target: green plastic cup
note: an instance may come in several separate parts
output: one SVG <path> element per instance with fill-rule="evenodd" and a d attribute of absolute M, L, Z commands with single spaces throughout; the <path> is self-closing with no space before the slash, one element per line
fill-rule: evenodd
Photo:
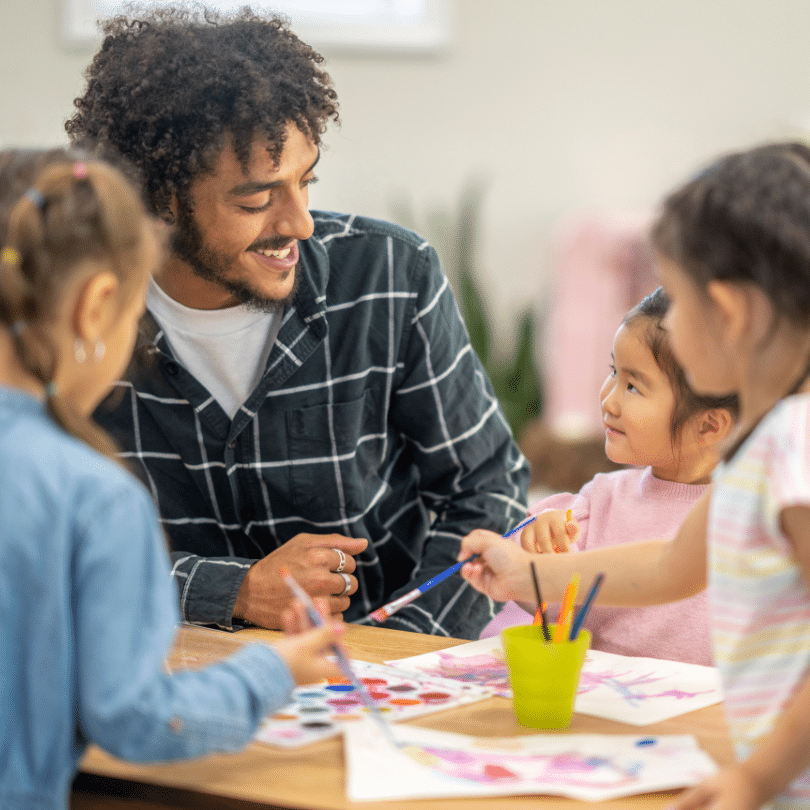
<path fill-rule="evenodd" d="M 521 725 L 533 728 L 556 729 L 567 727 L 570 723 L 581 671 L 591 639 L 590 632 L 581 628 L 575 641 L 545 642 L 541 627 L 532 625 L 507 628 L 502 632 L 502 637 L 512 690 L 514 711 L 518 721 Z M 554 625 L 550 625 L 551 634 L 553 639 Z"/>

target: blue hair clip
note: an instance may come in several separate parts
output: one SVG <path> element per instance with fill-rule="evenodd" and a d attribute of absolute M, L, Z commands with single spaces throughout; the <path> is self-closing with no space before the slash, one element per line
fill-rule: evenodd
<path fill-rule="evenodd" d="M 34 203 L 40 210 L 44 209 L 46 202 L 44 195 L 35 187 L 29 187 L 25 193 L 24 196 Z"/>

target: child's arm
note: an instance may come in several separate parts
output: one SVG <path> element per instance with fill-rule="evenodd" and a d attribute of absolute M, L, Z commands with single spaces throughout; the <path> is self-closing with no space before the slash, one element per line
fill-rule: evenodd
<path fill-rule="evenodd" d="M 682 795 L 670 806 L 670 810 L 694 810 L 705 807 L 715 810 L 755 810 L 783 791 L 799 774 L 810 766 L 810 679 L 806 678 L 777 720 L 769 734 L 762 740 L 747 760 L 727 769 Z M 795 548 L 797 563 L 802 571 L 805 582 L 810 583 L 810 506 L 793 506 L 783 510 L 781 518 L 782 531 Z"/>
<path fill-rule="evenodd" d="M 579 573 L 583 581 L 592 580 L 600 571 L 606 574 L 599 598 L 601 603 L 622 606 L 642 606 L 678 600 L 693 595 L 706 587 L 706 524 L 711 487 L 709 488 L 686 518 L 675 539 L 670 541 L 646 541 L 573 554 L 531 554 L 494 534 L 483 530 L 475 530 L 463 540 L 459 560 L 477 553 L 480 557 L 462 568 L 461 573 L 475 588 L 499 601 L 512 599 L 529 602 L 535 597 L 530 571 L 530 561 L 535 563 L 544 598 L 551 602 L 561 601 L 572 574 Z"/>
<path fill-rule="evenodd" d="M 186 669 L 167 675 L 162 662 L 172 643 L 178 618 L 176 587 L 170 577 L 165 543 L 152 499 L 145 490 L 130 483 L 125 487 L 112 488 L 80 516 L 80 530 L 76 530 L 74 612 L 77 671 L 77 716 L 84 736 L 120 758 L 138 761 L 164 761 L 241 748 L 250 741 L 264 716 L 288 702 L 295 683 L 342 675 L 328 658 L 331 647 L 341 635 L 340 626 L 332 623 L 280 641 L 276 644 L 249 643 L 229 657 L 202 669 Z M 289 618 L 288 629 L 297 630 L 304 627 L 300 613 Z"/>

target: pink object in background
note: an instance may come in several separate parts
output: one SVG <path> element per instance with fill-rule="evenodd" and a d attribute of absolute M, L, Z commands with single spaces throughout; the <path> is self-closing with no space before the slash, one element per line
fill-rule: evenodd
<path fill-rule="evenodd" d="M 649 213 L 613 213 L 573 216 L 560 226 L 555 237 L 556 266 L 549 299 L 551 303 L 543 342 L 543 366 L 546 391 L 544 418 L 554 434 L 563 439 L 580 439 L 603 433 L 598 394 L 609 369 L 611 347 L 616 330 L 629 309 L 658 286 L 654 272 L 647 234 L 652 217 Z"/>

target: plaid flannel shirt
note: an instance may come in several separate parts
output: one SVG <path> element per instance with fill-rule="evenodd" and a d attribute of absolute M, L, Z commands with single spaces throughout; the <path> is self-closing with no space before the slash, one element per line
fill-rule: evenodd
<path fill-rule="evenodd" d="M 382 221 L 314 211 L 315 235 L 300 244 L 301 283 L 293 305 L 288 307 L 261 381 L 232 420 L 199 381 L 177 362 L 155 320 L 147 312 L 129 374 L 95 416 L 123 445 L 125 458 L 139 461 L 169 537 L 184 620 L 230 627 L 236 597 L 248 566 L 299 533 L 335 533 L 369 539 L 368 549 L 356 557 L 359 588 L 343 618 L 356 621 L 455 563 L 462 536 L 478 526 L 502 533 L 524 517 L 529 466 L 515 444 L 485 373 L 471 346 L 456 302 L 433 249 L 418 236 Z M 387 620 L 385 627 L 474 639 L 493 614 L 495 604 L 455 576 L 448 579 Z"/>

